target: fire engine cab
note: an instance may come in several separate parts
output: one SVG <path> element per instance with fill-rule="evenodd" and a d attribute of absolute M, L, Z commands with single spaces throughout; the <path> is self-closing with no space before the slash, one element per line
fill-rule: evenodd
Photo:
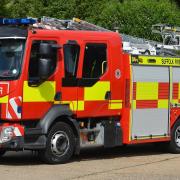
<path fill-rule="evenodd" d="M 31 150 L 38 151 L 40 156 L 45 162 L 53 164 L 67 162 L 73 154 L 78 154 L 82 147 L 100 146 L 109 147 L 120 146 L 126 144 L 132 144 L 156 142 L 163 142 L 171 152 L 180 154 L 180 57 L 141 56 L 125 54 L 122 49 L 122 40 L 118 33 L 109 31 L 79 20 L 60 20 L 48 18 L 42 20 L 29 18 L 25 19 L 8 19 L 4 18 L 0 20 L 0 65 L 0 151 L 1 157 L 6 151 Z"/>

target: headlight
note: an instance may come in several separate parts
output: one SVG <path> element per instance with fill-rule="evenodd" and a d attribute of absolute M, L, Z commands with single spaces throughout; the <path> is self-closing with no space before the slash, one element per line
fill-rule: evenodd
<path fill-rule="evenodd" d="M 10 141 L 14 135 L 14 127 L 10 126 L 2 128 L 2 130 L 0 136 L 0 143 L 4 143 Z"/>

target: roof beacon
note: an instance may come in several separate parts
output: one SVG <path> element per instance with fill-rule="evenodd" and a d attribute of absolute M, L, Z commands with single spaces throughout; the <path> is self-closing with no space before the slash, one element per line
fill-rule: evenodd
<path fill-rule="evenodd" d="M 35 19 L 29 18 L 0 18 L 0 25 L 26 25 L 35 24 L 37 21 Z"/>

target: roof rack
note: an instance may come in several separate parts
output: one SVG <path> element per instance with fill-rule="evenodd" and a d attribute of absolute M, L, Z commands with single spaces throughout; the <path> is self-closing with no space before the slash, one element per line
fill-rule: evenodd
<path fill-rule="evenodd" d="M 30 18 L 32 17 L 24 18 L 0 18 L 0 25 L 20 25 L 18 26 L 24 25 L 40 29 L 60 30 L 79 30 L 96 31 L 104 31 L 106 32 L 111 30 L 106 29 L 96 25 L 90 23 L 79 19 L 78 18 L 74 18 L 71 20 L 62 20 L 60 19 L 43 16 L 42 18 Z"/>
<path fill-rule="evenodd" d="M 42 18 L 38 19 L 38 22 L 34 24 L 33 25 L 34 28 L 46 29 L 57 30 L 82 30 L 95 31 L 99 31 L 110 32 L 110 30 L 106 29 L 101 27 L 87 22 L 79 19 L 78 18 L 74 18 L 71 20 L 62 20 L 55 18 L 54 18 L 43 16 Z"/>
<path fill-rule="evenodd" d="M 168 45 L 173 47 L 170 48 L 174 48 L 174 46 L 178 46 L 176 48 L 180 49 L 180 27 L 178 27 L 173 25 L 163 24 L 157 24 L 153 25 L 151 29 L 153 33 L 158 34 L 160 34 L 163 40 L 163 45 Z"/>

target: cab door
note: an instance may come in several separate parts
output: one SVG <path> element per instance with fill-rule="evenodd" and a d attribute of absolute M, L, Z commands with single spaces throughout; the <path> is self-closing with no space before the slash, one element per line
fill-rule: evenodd
<path fill-rule="evenodd" d="M 91 117 L 106 116 L 110 114 L 109 110 L 109 106 L 111 95 L 110 88 L 111 84 L 110 79 L 110 62 L 109 51 L 108 42 L 104 41 L 100 42 L 92 41 L 85 41 L 84 43 L 83 54 L 81 58 L 81 76 L 78 81 L 78 109 L 77 113 L 79 117 Z"/>
<path fill-rule="evenodd" d="M 82 52 L 81 50 L 81 46 L 82 42 L 79 40 L 67 40 L 66 38 L 62 40 L 63 45 L 62 54 L 63 64 L 63 68 L 61 69 L 62 75 L 62 86 L 61 93 L 62 99 L 61 103 L 64 104 L 68 105 L 70 109 L 71 110 L 75 113 L 77 112 L 78 108 L 77 93 L 78 95 L 78 74 L 79 70 L 78 70 L 80 58 Z"/>
<path fill-rule="evenodd" d="M 52 45 L 58 45 L 59 43 L 59 39 L 58 38 L 48 39 L 31 38 L 33 39 L 29 39 L 28 47 L 27 48 L 29 51 L 26 58 L 27 60 L 25 66 L 26 67 L 24 76 L 23 93 L 23 114 L 22 112 L 23 119 L 39 119 L 43 117 L 45 113 L 49 110 L 54 103 L 54 99 L 56 95 L 57 92 L 60 91 L 59 86 L 60 82 L 56 81 L 57 80 L 58 72 L 58 68 L 61 68 L 59 64 L 62 61 L 59 61 L 60 55 L 59 51 L 56 51 L 51 54 L 45 55 L 42 57 L 40 56 L 39 49 L 41 43 L 44 43 Z M 40 80 L 39 75 L 39 62 L 40 58 L 51 58 L 52 62 L 53 62 L 51 67 L 50 68 L 50 73 L 48 79 L 39 83 L 37 82 Z"/>

